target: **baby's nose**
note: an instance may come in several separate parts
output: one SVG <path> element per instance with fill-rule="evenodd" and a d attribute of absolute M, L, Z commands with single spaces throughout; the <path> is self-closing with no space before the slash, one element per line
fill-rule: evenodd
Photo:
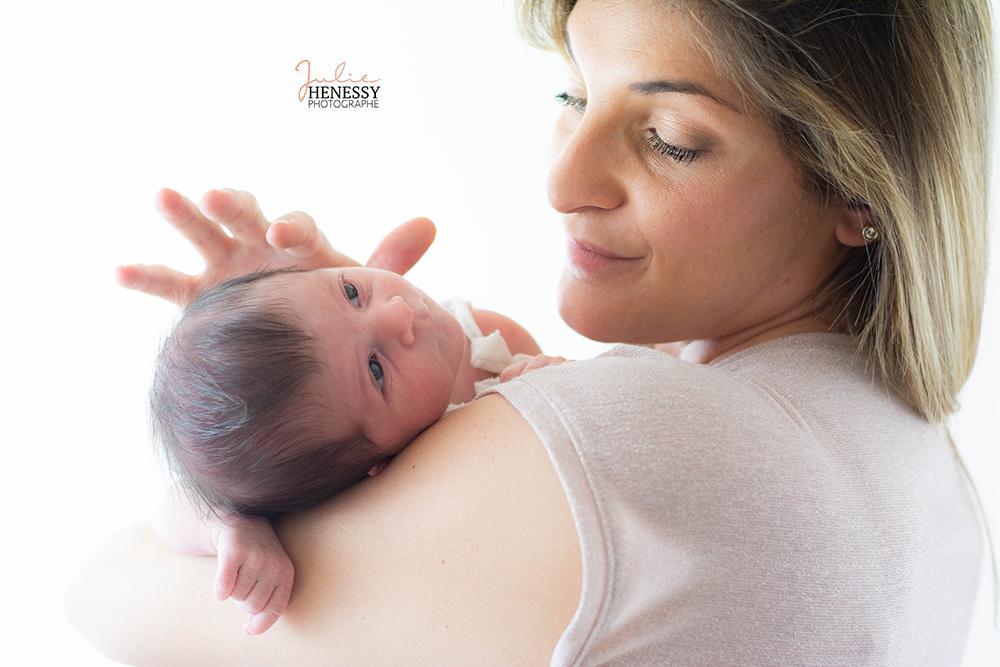
<path fill-rule="evenodd" d="M 381 311 L 381 320 L 383 335 L 398 340 L 406 347 L 412 346 L 415 340 L 413 328 L 414 313 L 412 308 L 399 294 L 384 302 Z"/>

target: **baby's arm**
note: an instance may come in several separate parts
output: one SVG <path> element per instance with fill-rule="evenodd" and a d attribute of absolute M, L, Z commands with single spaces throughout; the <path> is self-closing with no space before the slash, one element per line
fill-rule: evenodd
<path fill-rule="evenodd" d="M 216 537 L 222 525 L 221 520 L 210 517 L 204 521 L 182 492 L 174 484 L 168 487 L 160 504 L 156 509 L 152 522 L 157 535 L 163 543 L 175 550 L 196 555 L 217 555 Z"/>
<path fill-rule="evenodd" d="M 230 597 L 250 616 L 243 629 L 248 634 L 259 634 L 270 628 L 287 606 L 294 578 L 294 567 L 268 520 L 264 517 L 235 514 L 227 514 L 220 518 L 210 517 L 204 521 L 176 486 L 172 484 L 155 514 L 153 524 L 159 538 L 168 546 L 176 550 L 197 555 L 218 555 L 218 563 L 214 589 L 216 599 L 223 601 Z"/>
<path fill-rule="evenodd" d="M 656 344 L 655 349 L 665 352 L 675 357 L 679 358 L 686 344 L 686 341 L 679 341 L 675 342 Z"/>
<path fill-rule="evenodd" d="M 484 310 L 473 309 L 473 314 L 481 329 L 485 332 L 499 329 L 502 336 L 507 343 L 512 355 L 530 355 L 531 358 L 516 361 L 502 371 L 499 375 L 499 380 L 503 382 L 518 376 L 527 371 L 550 365 L 557 365 L 567 361 L 562 356 L 550 356 L 542 354 L 539 346 L 525 329 L 509 318 L 498 313 Z"/>
<path fill-rule="evenodd" d="M 541 354 L 541 350 L 537 343 L 523 327 L 508 317 L 492 311 L 472 308 L 474 318 L 482 331 L 487 334 L 499 328 L 501 336 L 506 341 L 512 356 L 520 353 L 532 355 Z"/>

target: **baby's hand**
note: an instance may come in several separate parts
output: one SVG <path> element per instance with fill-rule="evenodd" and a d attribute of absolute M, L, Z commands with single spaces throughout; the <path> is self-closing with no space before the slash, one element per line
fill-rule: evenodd
<path fill-rule="evenodd" d="M 502 382 L 509 380 L 518 376 L 529 370 L 551 365 L 558 365 L 568 361 L 559 355 L 554 357 L 542 354 L 538 354 L 531 359 L 522 360 L 514 363 L 502 370 L 499 376 L 499 381 Z"/>
<path fill-rule="evenodd" d="M 277 537 L 270 522 L 262 516 L 230 515 L 219 526 L 214 536 L 218 557 L 218 565 L 215 583 L 215 597 L 222 602 L 231 596 L 249 616 L 243 629 L 248 634 L 260 634 L 270 628 L 287 607 L 294 577 L 294 567 Z"/>

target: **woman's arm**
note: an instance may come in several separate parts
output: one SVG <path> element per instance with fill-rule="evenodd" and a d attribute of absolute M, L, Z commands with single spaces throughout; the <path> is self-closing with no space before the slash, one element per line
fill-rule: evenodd
<path fill-rule="evenodd" d="M 577 533 L 560 482 L 536 434 L 505 399 L 490 394 L 446 416 L 396 456 L 387 469 L 313 509 L 275 522 L 275 527 L 293 562 L 298 578 L 289 605 L 281 619 L 264 635 L 249 637 L 240 632 L 242 613 L 232 605 L 219 604 L 208 593 L 214 571 L 213 560 L 175 553 L 160 544 L 148 524 L 137 524 L 116 535 L 77 578 L 65 601 L 66 617 L 100 649 L 117 660 L 144 665 L 344 664 L 547 664 L 556 642 L 574 614 L 580 596 L 581 566 Z"/>

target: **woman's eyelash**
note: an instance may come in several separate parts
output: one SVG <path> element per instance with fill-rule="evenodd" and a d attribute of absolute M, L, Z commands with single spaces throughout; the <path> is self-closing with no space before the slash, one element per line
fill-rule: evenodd
<path fill-rule="evenodd" d="M 702 152 L 699 150 L 676 146 L 665 142 L 651 127 L 648 131 L 647 142 L 653 149 L 663 155 L 667 155 L 679 163 L 691 162 Z M 586 100 L 582 98 L 571 95 L 564 91 L 554 96 L 561 105 L 571 107 L 582 113 L 586 110 Z"/>
<path fill-rule="evenodd" d="M 575 108 L 581 112 L 585 111 L 586 105 L 586 100 L 575 96 L 570 95 L 565 91 L 557 94 L 555 97 L 561 105 Z"/>
<path fill-rule="evenodd" d="M 662 154 L 669 156 L 681 164 L 686 161 L 690 163 L 698 156 L 701 151 L 688 148 L 675 146 L 662 140 L 654 129 L 650 128 L 647 139 L 650 145 L 656 150 Z"/>

